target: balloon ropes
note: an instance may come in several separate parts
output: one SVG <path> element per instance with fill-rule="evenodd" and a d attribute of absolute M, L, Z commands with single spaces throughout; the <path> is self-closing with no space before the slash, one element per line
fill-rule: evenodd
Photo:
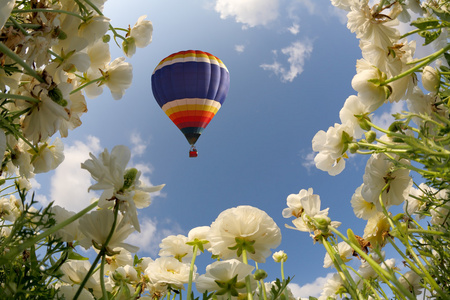
<path fill-rule="evenodd" d="M 189 50 L 175 53 L 165 58 L 158 64 L 153 73 L 151 78 L 153 94 L 158 104 L 166 114 L 181 131 L 184 135 L 191 146 L 190 152 L 190 157 L 195 157 L 198 155 L 195 144 L 203 131 L 221 107 L 226 97 L 230 84 L 230 78 L 228 70 L 221 60 L 209 53 L 196 50 Z"/>

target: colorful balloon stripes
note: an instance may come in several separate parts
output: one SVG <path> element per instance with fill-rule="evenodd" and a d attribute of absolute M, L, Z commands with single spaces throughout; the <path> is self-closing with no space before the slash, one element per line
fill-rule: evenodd
<path fill-rule="evenodd" d="M 185 136 L 190 144 L 194 145 L 203 131 L 220 108 L 224 101 L 230 85 L 230 78 L 228 70 L 221 60 L 214 56 L 206 52 L 195 50 L 188 50 L 175 53 L 162 60 L 155 69 L 152 76 L 152 90 L 155 98 L 161 108 Z"/>

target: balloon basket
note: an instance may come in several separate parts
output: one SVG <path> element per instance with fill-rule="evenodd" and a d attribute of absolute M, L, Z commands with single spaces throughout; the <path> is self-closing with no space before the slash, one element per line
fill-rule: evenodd
<path fill-rule="evenodd" d="M 189 153 L 189 157 L 198 157 L 198 152 L 194 147 L 190 149 Z"/>

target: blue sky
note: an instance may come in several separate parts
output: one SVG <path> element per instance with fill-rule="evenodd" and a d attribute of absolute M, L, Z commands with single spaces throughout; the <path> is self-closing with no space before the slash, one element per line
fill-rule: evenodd
<path fill-rule="evenodd" d="M 283 237 L 279 250 L 284 250 L 289 256 L 285 272 L 287 276 L 295 276 L 294 280 L 297 296 L 319 295 L 323 277 L 334 270 L 322 268 L 325 251 L 320 244 L 314 245 L 308 234 L 286 229 L 283 225 L 292 221 L 281 216 L 288 195 L 312 187 L 321 198 L 323 208 L 330 207 L 330 218 L 343 222 L 342 231 L 351 226 L 356 234 L 362 235 L 365 224 L 354 216 L 350 203 L 353 192 L 361 184 L 366 158 L 351 157 L 344 172 L 334 178 L 312 166 L 311 140 L 318 130 L 325 130 L 339 120 L 339 112 L 346 98 L 355 93 L 351 87 L 356 61 L 361 55 L 356 38 L 346 27 L 343 14 L 332 7 L 329 1 L 297 0 L 163 0 L 132 0 L 128 1 L 108 0 L 104 13 L 115 27 L 132 26 L 144 13 L 154 26 L 153 41 L 146 49 L 139 49 L 129 61 L 133 66 L 133 83 L 120 101 L 113 100 L 107 88 L 97 99 L 87 99 L 88 111 L 82 118 L 83 125 L 64 139 L 66 160 L 56 173 L 36 178 L 40 186 L 37 198 L 44 202 L 52 201 L 76 211 L 86 206 L 94 195 L 86 193 L 91 181 L 87 172 L 78 168 L 91 152 L 96 153 L 122 143 L 133 149 L 132 164 L 143 171 L 143 179 L 152 185 L 167 184 L 163 191 L 154 197 L 151 206 L 139 212 L 142 233 L 131 237 L 131 241 L 141 247 L 140 256 L 156 257 L 160 240 L 169 234 L 186 234 L 191 228 L 211 224 L 222 210 L 240 205 L 251 205 L 266 211 L 281 228 Z M 190 49 L 206 51 L 220 58 L 229 69 L 231 80 L 230 90 L 224 104 L 197 142 L 199 158 L 188 158 L 189 145 L 182 134 L 158 106 L 151 92 L 150 77 L 159 61 L 172 53 Z M 261 266 L 269 272 L 269 281 L 279 276 L 278 266 L 269 258 L 267 263 Z M 207 253 L 200 259 L 198 273 L 204 273 L 205 264 L 211 262 Z M 112 59 L 125 55 L 111 42 Z M 377 121 L 386 122 L 386 115 L 379 115 Z"/>

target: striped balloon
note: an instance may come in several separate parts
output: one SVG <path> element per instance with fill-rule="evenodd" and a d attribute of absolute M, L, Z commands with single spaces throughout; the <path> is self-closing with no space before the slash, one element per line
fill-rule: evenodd
<path fill-rule="evenodd" d="M 182 131 L 189 143 L 193 146 L 196 142 L 203 131 L 221 107 L 224 101 L 230 85 L 230 79 L 228 70 L 220 59 L 206 52 L 195 50 L 189 50 L 175 53 L 167 57 L 160 62 L 155 69 L 152 76 L 152 89 L 154 97 L 162 109 L 178 128 Z"/>

